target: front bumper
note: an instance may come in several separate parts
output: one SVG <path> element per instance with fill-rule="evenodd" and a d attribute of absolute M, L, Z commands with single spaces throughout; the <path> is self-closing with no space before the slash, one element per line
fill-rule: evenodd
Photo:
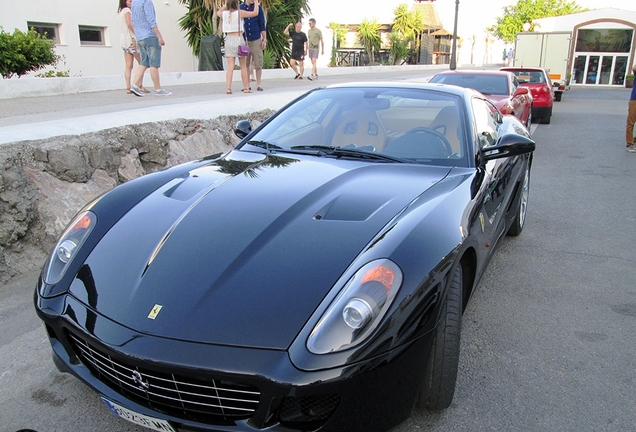
<path fill-rule="evenodd" d="M 73 374 L 104 397 L 135 412 L 167 420 L 177 429 L 231 431 L 288 430 L 363 430 L 368 431 L 387 430 L 409 417 L 418 395 L 430 343 L 430 333 L 408 344 L 373 358 L 342 367 L 310 372 L 299 370 L 293 366 L 286 351 L 281 351 L 201 344 L 136 333 L 94 313 L 72 297 L 67 295 L 52 299 L 36 298 L 36 310 L 45 323 L 52 347 L 55 363 L 61 371 Z"/>

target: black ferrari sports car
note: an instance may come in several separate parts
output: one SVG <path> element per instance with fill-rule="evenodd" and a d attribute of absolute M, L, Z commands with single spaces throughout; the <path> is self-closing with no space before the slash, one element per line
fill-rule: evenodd
<path fill-rule="evenodd" d="M 414 409 L 444 409 L 452 403 L 457 373 L 462 312 L 502 237 L 521 233 L 526 215 L 534 141 L 516 117 L 502 116 L 492 103 L 475 90 L 437 84 L 393 83 L 357 83 L 316 88 L 300 96 L 253 130 L 248 120 L 238 121 L 235 132 L 243 140 L 231 151 L 150 174 L 120 186 L 89 203 L 68 225 L 44 266 L 35 291 L 35 307 L 47 330 L 57 368 L 71 373 L 95 390 L 114 414 L 157 431 L 196 430 L 243 431 L 369 431 L 390 429 L 410 416 Z"/>

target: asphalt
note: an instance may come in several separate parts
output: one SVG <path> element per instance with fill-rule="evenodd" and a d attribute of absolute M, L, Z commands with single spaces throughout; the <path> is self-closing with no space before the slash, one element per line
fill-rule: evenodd
<path fill-rule="evenodd" d="M 209 82 L 197 82 L 177 85 L 168 79 L 161 85 L 173 94 L 160 97 L 151 94 L 144 97 L 126 94 L 121 77 L 121 89 L 102 90 L 104 81 L 113 82 L 113 77 L 95 78 L 87 81 L 83 76 L 81 87 L 73 84 L 72 78 L 64 78 L 62 83 L 50 81 L 50 92 L 59 94 L 47 94 L 47 90 L 40 90 L 37 96 L 17 93 L 14 97 L 0 98 L 0 145 L 14 142 L 45 139 L 63 135 L 74 135 L 127 125 L 184 118 L 191 119 L 211 119 L 223 115 L 235 115 L 267 109 L 279 109 L 295 97 L 314 87 L 328 84 L 353 81 L 426 81 L 438 71 L 447 69 L 447 65 L 388 66 L 331 68 L 319 71 L 320 79 L 316 81 L 294 79 L 292 70 L 263 70 L 262 91 L 256 91 L 256 84 L 251 82 L 253 94 L 243 94 L 238 71 L 234 73 L 233 94 L 226 94 L 225 72 L 220 71 L 213 75 L 192 75 L 199 78 L 209 78 Z M 146 76 L 144 84 L 151 89 L 150 77 Z"/>

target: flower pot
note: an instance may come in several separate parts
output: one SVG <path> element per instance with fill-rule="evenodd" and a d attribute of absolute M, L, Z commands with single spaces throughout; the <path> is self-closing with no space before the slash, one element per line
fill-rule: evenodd
<path fill-rule="evenodd" d="M 625 83 L 625 87 L 628 88 L 633 88 L 634 84 L 634 78 L 626 78 Z"/>

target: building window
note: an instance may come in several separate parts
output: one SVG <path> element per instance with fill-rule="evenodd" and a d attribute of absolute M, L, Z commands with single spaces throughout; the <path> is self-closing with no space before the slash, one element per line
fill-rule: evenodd
<path fill-rule="evenodd" d="M 34 22 L 27 22 L 27 28 L 34 30 L 45 38 L 54 41 L 55 44 L 60 44 L 59 35 L 59 24 L 48 23 Z"/>
<path fill-rule="evenodd" d="M 104 40 L 104 27 L 82 26 L 80 24 L 79 28 L 80 44 L 83 45 L 105 45 Z"/>

